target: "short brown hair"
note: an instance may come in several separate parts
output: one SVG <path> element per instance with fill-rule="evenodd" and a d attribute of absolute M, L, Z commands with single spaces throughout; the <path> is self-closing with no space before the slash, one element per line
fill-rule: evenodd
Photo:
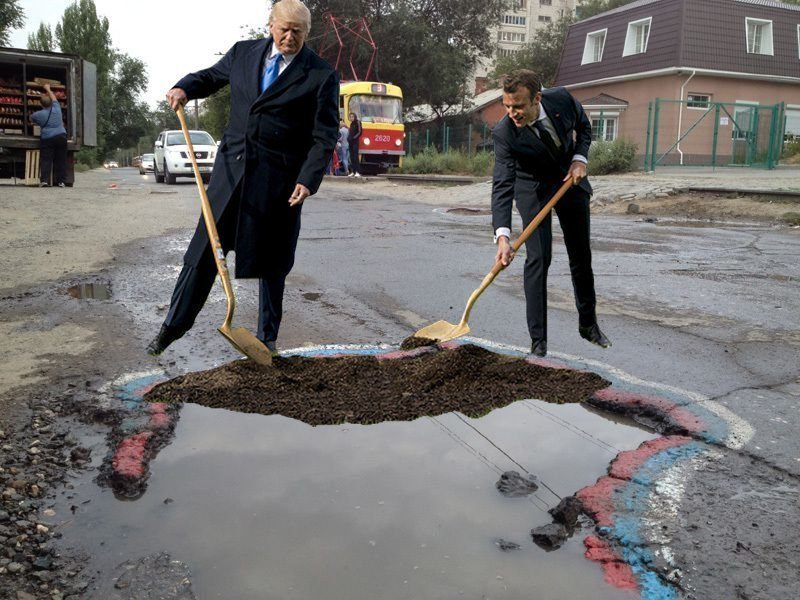
<path fill-rule="evenodd" d="M 42 94 L 40 98 L 41 105 L 45 108 L 49 108 L 52 103 L 52 98 L 48 95 L 46 94 Z"/>
<path fill-rule="evenodd" d="M 519 87 L 524 87 L 529 88 L 531 99 L 541 90 L 541 82 L 538 75 L 534 71 L 525 69 L 517 69 L 502 76 L 500 82 L 505 93 L 513 93 L 517 91 Z"/>

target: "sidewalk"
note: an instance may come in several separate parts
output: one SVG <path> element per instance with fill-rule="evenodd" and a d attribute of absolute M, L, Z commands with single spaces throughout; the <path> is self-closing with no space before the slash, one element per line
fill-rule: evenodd
<path fill-rule="evenodd" d="M 663 167 L 652 173 L 634 173 L 615 175 L 596 176 L 591 178 L 594 191 L 593 203 L 611 203 L 621 200 L 628 200 L 667 196 L 694 190 L 699 191 L 783 193 L 795 192 L 800 196 L 800 167 L 785 167 L 772 170 L 737 168 L 682 167 Z"/>
<path fill-rule="evenodd" d="M 648 198 L 663 198 L 690 191 L 706 191 L 790 194 L 795 193 L 800 197 L 800 167 L 786 167 L 770 170 L 740 168 L 680 167 L 663 167 L 652 173 L 639 172 L 613 175 L 594 176 L 590 178 L 594 189 L 593 204 L 607 205 L 620 201 L 630 201 Z M 456 177 L 435 175 L 412 175 L 402 177 L 384 176 L 365 178 L 365 182 L 391 189 L 410 185 L 414 186 L 413 200 L 434 204 L 489 207 L 491 195 L 491 178 Z"/>

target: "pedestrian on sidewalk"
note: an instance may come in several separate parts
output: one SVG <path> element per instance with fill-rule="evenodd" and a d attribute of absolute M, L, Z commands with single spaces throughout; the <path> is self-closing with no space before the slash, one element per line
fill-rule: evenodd
<path fill-rule="evenodd" d="M 362 127 L 357 115 L 353 112 L 349 112 L 350 124 L 348 135 L 349 153 L 351 172 L 349 176 L 360 177 L 360 168 L 359 145 L 362 134 Z"/>
<path fill-rule="evenodd" d="M 229 122 L 219 146 L 207 192 L 223 250 L 236 252 L 236 278 L 259 278 L 259 312 L 257 337 L 274 353 L 281 321 L 285 279 L 293 267 L 304 199 L 317 192 L 338 138 L 339 83 L 337 73 L 305 44 L 312 20 L 308 8 L 299 0 L 281 0 L 270 7 L 269 38 L 238 41 L 215 66 L 185 76 L 166 95 L 173 110 L 191 99 L 207 97 L 229 84 L 231 92 Z M 190 329 L 209 294 L 218 272 L 202 217 L 184 257 L 184 266 L 175 285 L 169 311 L 158 335 L 148 344 L 148 354 L 158 355 Z M 307 111 L 297 107 L 314 107 Z"/>
<path fill-rule="evenodd" d="M 342 165 L 342 170 L 341 174 L 347 176 L 349 173 L 349 144 L 348 140 L 349 130 L 343 119 L 340 119 L 339 136 L 337 144 L 337 150 L 339 153 L 340 161 Z"/>
<path fill-rule="evenodd" d="M 67 158 L 67 133 L 63 123 L 62 113 L 60 104 L 55 94 L 48 83 L 43 86 L 45 92 L 40 98 L 42 109 L 33 113 L 30 117 L 31 121 L 40 127 L 40 187 L 49 187 L 52 173 L 53 184 L 58 187 L 65 187 L 67 172 L 66 164 Z"/>
<path fill-rule="evenodd" d="M 599 328 L 596 317 L 596 299 L 591 261 L 589 201 L 592 189 L 587 178 L 587 159 L 591 142 L 591 124 L 579 102 L 563 87 L 542 90 L 540 79 L 534 71 L 519 69 L 501 77 L 502 103 L 507 113 L 493 129 L 495 160 L 492 190 L 492 218 L 497 248 L 495 260 L 507 266 L 515 257 L 510 243 L 513 199 L 526 227 L 566 180 L 572 180 L 573 186 L 555 206 L 567 250 L 579 321 L 579 335 L 592 343 L 607 349 L 612 344 Z M 523 276 L 527 322 L 532 342 L 531 354 L 543 358 L 547 352 L 547 277 L 552 255 L 551 215 L 549 213 L 526 242 L 526 257 Z"/>

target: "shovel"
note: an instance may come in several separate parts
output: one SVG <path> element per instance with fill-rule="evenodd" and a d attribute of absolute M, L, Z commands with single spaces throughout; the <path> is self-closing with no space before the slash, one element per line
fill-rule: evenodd
<path fill-rule="evenodd" d="M 265 345 L 261 342 L 249 331 L 241 327 L 233 329 L 231 324 L 235 306 L 235 300 L 224 253 L 213 216 L 211 206 L 204 187 L 187 126 L 183 109 L 179 104 L 176 110 L 186 142 L 188 153 L 192 163 L 195 178 L 201 197 L 201 208 L 219 275 L 222 283 L 227 300 L 227 311 L 224 323 L 219 327 L 219 331 L 235 348 L 258 364 L 265 366 L 272 366 L 272 355 Z"/>
<path fill-rule="evenodd" d="M 456 325 L 443 321 L 439 321 L 425 327 L 415 333 L 413 337 L 425 338 L 439 342 L 451 340 L 467 334 L 470 330 L 467 322 L 473 305 L 479 297 L 501 271 L 506 268 L 501 261 L 497 261 L 490 272 L 486 276 L 480 285 L 470 296 L 460 322 Z M 555 205 L 568 190 L 572 184 L 571 180 L 567 180 L 524 230 L 521 234 L 512 244 L 512 248 L 515 253 L 520 248 L 549 213 Z"/>

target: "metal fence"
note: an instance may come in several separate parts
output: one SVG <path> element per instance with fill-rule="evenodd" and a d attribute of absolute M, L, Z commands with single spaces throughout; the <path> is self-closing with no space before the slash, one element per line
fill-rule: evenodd
<path fill-rule="evenodd" d="M 492 144 L 491 127 L 486 123 L 459 125 L 450 125 L 445 122 L 440 124 L 427 123 L 423 125 L 413 124 L 407 124 L 405 149 L 407 157 L 420 152 L 427 148 L 434 148 L 441 153 L 459 151 L 471 156 L 476 152 L 484 150 L 492 150 Z"/>
<path fill-rule="evenodd" d="M 765 105 L 687 100 L 656 99 L 649 103 L 648 109 L 644 161 L 645 170 L 654 171 L 657 166 L 735 166 L 772 169 L 777 166 L 783 146 L 785 127 L 785 104 Z"/>

